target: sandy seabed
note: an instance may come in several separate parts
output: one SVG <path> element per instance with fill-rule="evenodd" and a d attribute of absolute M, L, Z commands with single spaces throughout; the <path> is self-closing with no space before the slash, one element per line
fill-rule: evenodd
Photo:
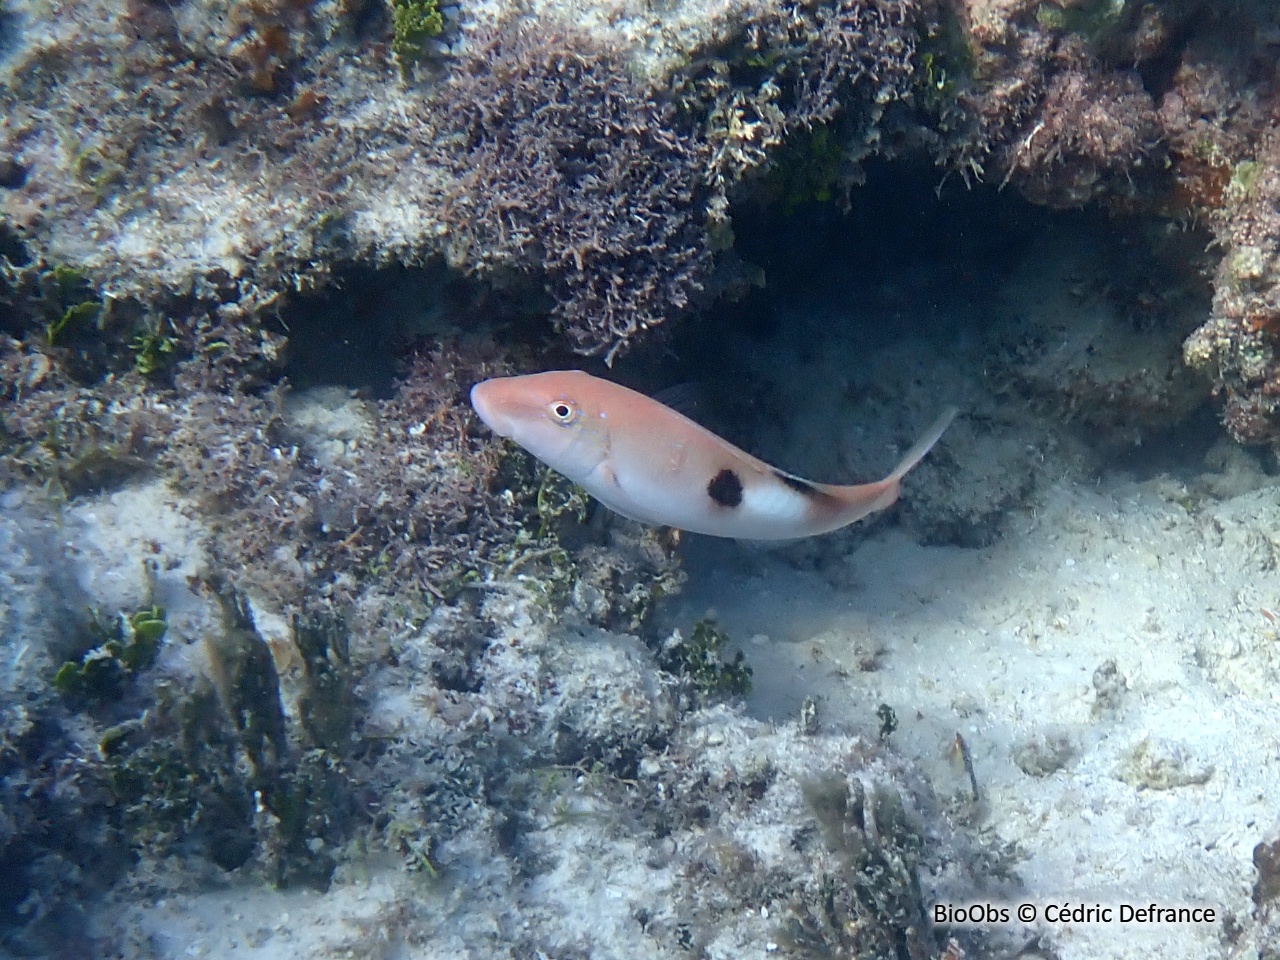
<path fill-rule="evenodd" d="M 817 696 L 826 723 L 871 732 L 880 703 L 892 707 L 900 723 L 891 743 L 929 771 L 939 791 L 971 804 L 971 786 L 955 745 L 958 733 L 969 749 L 980 793 L 973 820 L 979 831 L 1016 849 L 1020 890 L 1004 902 L 976 890 L 969 904 L 1031 905 L 1059 958 L 1234 957 L 1227 932 L 1252 914 L 1253 846 L 1274 828 L 1280 784 L 1280 707 L 1277 703 L 1280 489 L 1270 485 L 1227 499 L 1192 498 L 1180 482 L 1164 479 L 1053 487 L 1036 510 L 1021 516 L 998 545 L 978 550 L 923 547 L 894 531 L 861 545 L 837 577 L 797 571 L 764 554 L 711 543 L 697 544 L 691 560 L 686 613 L 710 608 L 734 636 L 743 636 L 756 681 L 747 712 L 764 717 L 793 717 L 806 696 Z M 1214 908 L 1217 923 L 1119 923 L 1120 907 L 1154 905 Z M 1112 922 L 1047 923 L 1045 912 L 1064 905 L 1113 907 Z"/>
<path fill-rule="evenodd" d="M 817 698 L 822 734 L 877 736 L 882 703 L 897 715 L 889 748 L 923 771 L 950 810 L 984 843 L 1007 853 L 1014 879 L 1001 890 L 958 891 L 952 906 L 1036 907 L 1034 924 L 1011 920 L 1006 931 L 1059 958 L 1222 958 L 1238 956 L 1231 931 L 1251 925 L 1252 848 L 1272 831 L 1280 788 L 1277 623 L 1280 490 L 1239 454 L 1212 496 L 1205 481 L 1111 479 L 1090 487 L 1057 484 L 994 545 L 979 549 L 921 546 L 893 526 L 865 540 L 837 570 L 801 571 L 776 553 L 693 537 L 686 542 L 689 587 L 663 614 L 676 623 L 712 613 L 746 651 L 756 676 L 745 717 L 722 709 L 705 741 L 714 746 L 745 732 L 761 749 L 798 744 L 795 721 L 805 697 Z M 480 957 L 468 944 L 478 930 L 500 938 L 501 890 L 518 877 L 483 875 L 483 856 L 474 882 L 434 883 L 378 858 L 342 871 L 328 894 L 234 886 L 123 906 L 111 924 L 146 957 Z M 649 852 L 628 846 L 601 826 L 584 822 L 552 841 L 564 855 L 560 869 L 535 881 L 559 923 L 596 931 L 601 956 L 646 956 L 646 943 L 628 939 L 631 904 L 662 899 L 668 876 L 639 865 Z M 1122 905 L 1213 908 L 1213 923 L 1118 922 Z M 1112 909 L 1111 922 L 1048 922 L 1046 911 L 1080 906 Z M 767 958 L 779 949 L 767 936 L 732 947 L 736 956 Z M 966 743 L 979 791 L 978 801 L 956 747 L 957 733 Z M 450 916 L 433 937 L 410 916 Z M 763 732 L 774 724 L 789 737 L 773 741 Z"/>

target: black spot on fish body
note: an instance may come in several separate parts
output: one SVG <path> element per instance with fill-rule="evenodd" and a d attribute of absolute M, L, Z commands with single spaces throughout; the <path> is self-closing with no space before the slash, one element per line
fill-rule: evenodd
<path fill-rule="evenodd" d="M 810 482 L 801 478 L 787 474 L 776 469 L 772 471 L 775 477 L 781 481 L 791 489 L 803 495 L 810 497 L 815 497 L 819 492 L 815 486 Z"/>
<path fill-rule="evenodd" d="M 707 492 L 713 501 L 721 506 L 732 508 L 739 506 L 743 498 L 743 486 L 740 478 L 733 470 L 726 468 L 720 470 L 707 485 Z"/>

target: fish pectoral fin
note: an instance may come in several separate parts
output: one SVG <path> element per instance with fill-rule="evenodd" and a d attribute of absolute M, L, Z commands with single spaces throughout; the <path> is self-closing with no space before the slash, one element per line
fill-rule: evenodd
<path fill-rule="evenodd" d="M 611 489 L 618 490 L 622 489 L 620 481 L 616 472 L 613 467 L 607 464 L 602 464 L 600 468 L 601 477 Z"/>
<path fill-rule="evenodd" d="M 702 384 L 695 382 L 682 382 L 666 388 L 654 394 L 652 398 L 667 407 L 696 422 L 701 407 L 705 406 L 704 388 Z"/>
<path fill-rule="evenodd" d="M 638 515 L 629 509 L 628 504 L 629 499 L 615 470 L 608 464 L 602 464 L 597 468 L 599 483 L 591 485 L 589 489 L 595 499 L 609 510 L 625 518 L 639 523 L 650 524 L 649 520 Z"/>

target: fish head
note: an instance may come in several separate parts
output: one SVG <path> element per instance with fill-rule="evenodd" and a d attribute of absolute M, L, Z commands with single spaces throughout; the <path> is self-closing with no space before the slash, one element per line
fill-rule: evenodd
<path fill-rule="evenodd" d="M 498 435 L 510 439 L 548 465 L 573 480 L 581 482 L 607 458 L 609 450 L 608 416 L 593 396 L 593 378 L 578 371 L 552 371 L 538 374 L 490 379 L 476 384 L 471 391 L 471 404 L 483 422 Z"/>

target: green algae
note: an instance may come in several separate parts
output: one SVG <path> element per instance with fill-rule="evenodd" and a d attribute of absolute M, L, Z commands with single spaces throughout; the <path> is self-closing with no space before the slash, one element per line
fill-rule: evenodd
<path fill-rule="evenodd" d="M 52 679 L 54 688 L 66 696 L 93 701 L 103 701 L 119 696 L 129 681 L 154 664 L 162 640 L 167 629 L 165 610 L 155 604 L 131 613 L 112 618 L 105 617 L 97 611 L 90 612 L 89 632 L 98 642 L 77 659 L 65 661 Z"/>
<path fill-rule="evenodd" d="M 677 633 L 664 644 L 658 655 L 658 665 L 664 671 L 687 679 L 703 696 L 745 696 L 751 689 L 752 668 L 746 663 L 743 652 L 739 650 L 731 661 L 725 662 L 724 649 L 729 641 L 728 635 L 709 619 L 696 622 L 687 640 Z"/>
<path fill-rule="evenodd" d="M 392 51 L 406 73 L 428 56 L 428 42 L 439 36 L 444 31 L 444 21 L 438 5 L 438 0 L 392 0 L 393 28 Z"/>

